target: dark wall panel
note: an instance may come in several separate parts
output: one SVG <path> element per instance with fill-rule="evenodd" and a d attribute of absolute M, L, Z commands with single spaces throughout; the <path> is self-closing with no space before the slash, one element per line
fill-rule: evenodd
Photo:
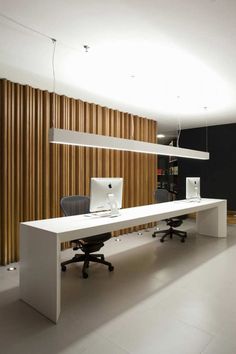
<path fill-rule="evenodd" d="M 201 177 L 201 196 L 204 197 L 228 199 L 228 210 L 236 210 L 236 189 L 235 185 L 236 177 L 236 161 L 235 157 L 236 145 L 236 124 L 229 124 L 225 125 L 210 126 L 206 131 L 206 128 L 200 128 L 184 130 L 181 132 L 180 146 L 200 150 L 206 150 L 206 145 L 208 145 L 208 150 L 210 154 L 210 160 L 206 161 L 185 159 L 179 159 L 179 190 L 180 188 L 179 198 L 185 198 L 185 181 L 186 177 Z"/>

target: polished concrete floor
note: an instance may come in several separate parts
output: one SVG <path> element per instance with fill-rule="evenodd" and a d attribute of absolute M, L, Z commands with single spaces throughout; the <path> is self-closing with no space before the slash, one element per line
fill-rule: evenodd
<path fill-rule="evenodd" d="M 196 353 L 213 354 L 236 354 L 236 225 L 228 225 L 228 239 L 220 239 L 196 235 L 193 220 L 186 220 L 183 229 L 188 230 L 188 240 L 183 244 L 177 239 L 169 240 L 162 244 L 158 240 L 151 237 L 151 230 L 138 237 L 137 233 L 122 236 L 120 242 L 110 239 L 102 250 L 115 267 L 114 272 L 110 273 L 102 265 L 92 265 L 89 270 L 89 279 L 81 279 L 81 265 L 72 264 L 67 272 L 62 274 L 62 309 L 60 321 L 55 325 L 28 306 L 19 300 L 19 270 L 8 272 L 5 267 L 0 267 L 0 353 L 5 354 L 52 354 L 56 353 L 71 354 L 188 354 Z M 70 249 L 63 252 L 62 257 L 67 258 L 73 253 Z"/>

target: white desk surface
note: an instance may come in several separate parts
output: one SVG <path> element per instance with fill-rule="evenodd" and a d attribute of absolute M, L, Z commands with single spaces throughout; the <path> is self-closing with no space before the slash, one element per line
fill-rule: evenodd
<path fill-rule="evenodd" d="M 169 217 L 181 215 L 208 209 L 218 205 L 226 200 L 214 199 L 201 199 L 201 202 L 190 202 L 185 200 L 181 200 L 163 203 L 142 206 L 131 208 L 121 209 L 118 217 L 101 216 L 90 214 L 85 214 L 91 216 L 80 215 L 65 217 L 47 219 L 27 222 L 20 224 L 30 227 L 36 228 L 47 231 L 55 235 L 59 236 L 61 242 L 62 242 L 76 238 L 81 237 L 81 238 L 105 232 L 112 231 L 128 227 L 145 224 L 151 222 L 162 220 Z"/>

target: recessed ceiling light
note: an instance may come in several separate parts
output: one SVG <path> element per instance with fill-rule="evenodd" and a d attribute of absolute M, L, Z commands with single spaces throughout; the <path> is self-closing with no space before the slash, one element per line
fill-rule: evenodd
<path fill-rule="evenodd" d="M 90 48 L 88 45 L 83 45 L 83 46 L 85 50 L 85 52 L 88 52 Z"/>
<path fill-rule="evenodd" d="M 158 133 L 157 138 L 165 138 L 165 135 L 163 134 L 159 134 Z"/>

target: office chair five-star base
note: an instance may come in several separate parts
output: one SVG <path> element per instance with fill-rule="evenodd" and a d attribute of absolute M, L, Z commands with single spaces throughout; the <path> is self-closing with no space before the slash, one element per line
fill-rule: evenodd
<path fill-rule="evenodd" d="M 164 242 L 165 240 L 168 236 L 172 239 L 173 237 L 173 235 L 179 236 L 181 238 L 181 242 L 185 242 L 186 236 L 187 238 L 187 234 L 186 232 L 177 230 L 171 227 L 167 230 L 165 230 L 155 231 L 152 235 L 152 237 L 156 237 L 158 233 L 159 234 L 163 233 L 165 234 L 161 237 L 160 242 Z"/>
<path fill-rule="evenodd" d="M 86 271 L 89 266 L 90 261 L 91 262 L 100 263 L 108 266 L 108 269 L 110 272 L 114 270 L 114 266 L 111 263 L 104 260 L 104 255 L 102 254 L 94 254 L 94 255 L 87 253 L 83 254 L 80 254 L 82 255 L 77 254 L 71 259 L 67 261 L 61 263 L 61 269 L 64 273 L 66 270 L 66 265 L 69 264 L 79 262 L 84 262 L 82 270 L 82 274 L 84 279 L 88 278 L 88 274 Z"/>
<path fill-rule="evenodd" d="M 153 232 L 152 237 L 156 237 L 156 235 L 163 233 L 165 234 L 161 237 L 160 242 L 164 242 L 165 238 L 168 236 L 172 239 L 174 235 L 179 236 L 181 240 L 181 242 L 185 242 L 187 236 L 187 232 L 182 231 L 174 229 L 177 227 L 178 228 L 183 222 L 184 216 L 178 216 L 180 217 L 176 217 L 165 219 L 166 224 L 169 226 L 169 229 L 163 230 L 157 230 Z M 155 199 L 157 203 L 161 203 L 168 202 L 170 193 L 175 194 L 177 193 L 171 192 L 170 192 L 166 189 L 157 189 L 155 192 Z"/>

